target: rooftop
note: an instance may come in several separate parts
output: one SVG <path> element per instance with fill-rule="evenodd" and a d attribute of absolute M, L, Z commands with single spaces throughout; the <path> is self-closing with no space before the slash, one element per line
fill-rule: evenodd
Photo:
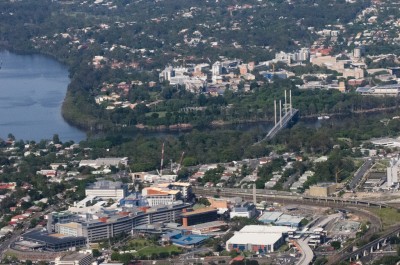
<path fill-rule="evenodd" d="M 182 213 L 181 217 L 186 217 L 195 215 L 207 213 L 216 212 L 219 210 L 215 208 L 203 208 L 189 212 Z"/>
<path fill-rule="evenodd" d="M 239 232 L 234 234 L 234 236 L 227 241 L 227 244 L 243 244 L 264 245 L 269 245 L 273 244 L 279 240 L 281 239 L 282 235 L 281 233 L 276 233 L 268 234 L 268 236 L 267 236 L 263 233 L 255 233 Z"/>
<path fill-rule="evenodd" d="M 290 231 L 297 231 L 295 230 L 297 229 L 284 226 L 275 226 L 257 225 L 247 225 L 240 230 L 240 233 L 244 232 L 247 233 L 261 233 L 265 234 L 265 233 L 269 234 L 278 233 L 286 233 Z"/>
<path fill-rule="evenodd" d="M 75 222 L 71 222 L 69 223 L 63 223 L 65 224 L 60 223 L 59 226 L 67 227 L 69 228 L 76 229 L 81 225 Z"/>
<path fill-rule="evenodd" d="M 331 182 L 325 182 L 321 183 L 318 183 L 314 185 L 310 186 L 313 187 L 329 187 L 333 185 L 335 185 L 335 183 Z"/>
<path fill-rule="evenodd" d="M 67 236 L 59 234 L 48 234 L 47 232 L 39 231 L 35 230 L 37 231 L 32 231 L 24 234 L 23 233 L 22 238 L 26 240 L 31 240 L 39 243 L 54 244 L 59 244 L 63 243 L 74 242 L 78 240 L 87 240 L 83 237 L 77 237 Z"/>
<path fill-rule="evenodd" d="M 106 180 L 101 180 L 89 185 L 86 189 L 121 189 L 123 185 L 122 182 L 118 181 L 115 182 Z"/>
<path fill-rule="evenodd" d="M 266 212 L 261 216 L 259 217 L 259 221 L 268 223 L 269 222 L 274 222 L 284 213 L 280 212 Z"/>
<path fill-rule="evenodd" d="M 90 254 L 86 253 L 82 253 L 76 252 L 74 253 L 68 254 L 60 258 L 61 261 L 73 261 L 80 260 L 88 256 L 90 256 Z"/>
<path fill-rule="evenodd" d="M 210 237 L 206 236 L 194 235 L 190 235 L 188 236 L 182 236 L 181 238 L 177 239 L 172 239 L 172 242 L 181 245 L 189 245 L 198 244 L 204 241 Z"/>
<path fill-rule="evenodd" d="M 213 222 L 208 222 L 200 224 L 190 226 L 185 229 L 203 229 L 212 227 L 221 226 L 227 225 L 226 222 L 222 221 L 211 221 Z"/>

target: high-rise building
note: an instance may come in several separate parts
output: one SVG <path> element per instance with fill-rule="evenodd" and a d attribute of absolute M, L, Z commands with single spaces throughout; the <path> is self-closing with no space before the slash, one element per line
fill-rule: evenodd
<path fill-rule="evenodd" d="M 392 158 L 394 159 L 391 159 L 389 167 L 387 169 L 387 187 L 390 188 L 394 185 L 399 183 L 399 175 L 400 159 Z"/>
<path fill-rule="evenodd" d="M 310 50 L 307 48 L 302 48 L 297 54 L 297 60 L 300 61 L 308 61 L 310 58 Z"/>
<path fill-rule="evenodd" d="M 161 72 L 160 76 L 160 80 L 161 82 L 164 81 L 170 81 L 171 77 L 174 77 L 175 76 L 175 72 L 173 67 L 172 66 L 168 66 Z"/>
<path fill-rule="evenodd" d="M 212 75 L 215 76 L 221 75 L 222 71 L 222 66 L 220 62 L 219 61 L 215 62 L 212 66 Z"/>

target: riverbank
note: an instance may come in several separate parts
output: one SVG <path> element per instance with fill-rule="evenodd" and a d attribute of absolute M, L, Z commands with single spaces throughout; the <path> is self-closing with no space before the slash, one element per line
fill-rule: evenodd
<path fill-rule="evenodd" d="M 67 88 L 70 82 L 67 67 L 50 57 L 39 54 L 17 54 L 9 51 L 1 50 L 0 56 L 3 63 L 0 72 L 0 89 L 2 93 L 0 100 L 1 111 L 0 130 L 0 138 L 6 138 L 10 132 L 18 139 L 39 141 L 43 139 L 51 139 L 54 134 L 58 134 L 59 138 L 63 141 L 68 141 L 72 140 L 76 142 L 86 139 L 85 133 L 70 125 L 65 121 L 61 114 L 61 106 L 66 94 Z"/>
<path fill-rule="evenodd" d="M 93 90 L 102 85 L 100 79 L 102 75 L 102 70 L 96 69 L 84 62 L 90 58 L 76 58 L 62 59 L 54 53 L 43 51 L 24 51 L 14 48 L 10 49 L 20 54 L 39 54 L 53 59 L 67 66 L 70 78 L 70 82 L 68 85 L 66 94 L 61 107 L 61 114 L 64 120 L 70 125 L 88 133 L 92 133 L 104 132 L 112 130 L 120 131 L 124 129 L 122 125 L 118 125 L 117 121 L 122 118 L 118 112 L 123 112 L 126 110 L 106 110 L 100 106 L 94 103 Z M 273 116 L 269 117 L 252 119 L 242 119 L 238 118 L 231 121 L 225 121 L 217 119 L 205 125 L 196 125 L 190 122 L 180 124 L 166 125 L 161 123 L 157 126 L 152 126 L 144 124 L 135 124 L 129 125 L 137 129 L 147 131 L 156 131 L 160 132 L 173 131 L 187 131 L 204 126 L 212 128 L 220 128 L 226 126 L 255 123 L 260 123 L 273 122 Z M 327 112 L 304 115 L 300 112 L 300 119 L 311 119 L 320 116 L 340 117 L 353 114 L 370 113 L 393 110 L 397 109 L 399 106 L 391 106 L 387 107 L 358 110 L 350 110 L 343 112 Z M 123 125 L 126 121 L 120 123 Z"/>

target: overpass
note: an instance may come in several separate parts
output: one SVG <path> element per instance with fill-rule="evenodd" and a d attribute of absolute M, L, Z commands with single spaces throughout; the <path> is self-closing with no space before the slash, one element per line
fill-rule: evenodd
<path fill-rule="evenodd" d="M 259 189 L 255 190 L 255 196 L 254 195 L 254 190 L 248 189 L 224 188 L 215 188 L 193 187 L 193 192 L 198 195 L 207 196 L 211 196 L 218 195 L 224 197 L 234 197 L 238 196 L 244 199 L 249 200 L 253 200 L 256 196 L 256 200 L 261 201 L 272 201 L 280 203 L 293 203 L 295 204 L 300 202 L 303 203 L 309 202 L 309 204 L 334 207 L 347 206 L 372 207 L 379 208 L 386 208 L 390 207 L 387 204 L 378 202 L 361 200 L 355 199 L 346 199 L 338 197 L 320 197 L 306 196 L 299 194 L 291 192 L 278 191 Z"/>
<path fill-rule="evenodd" d="M 385 232 L 383 235 L 376 239 L 357 249 L 352 251 L 352 245 L 349 246 L 340 251 L 337 255 L 333 256 L 326 264 L 329 265 L 333 265 L 345 260 L 349 261 L 353 261 L 358 260 L 363 257 L 367 256 L 377 250 L 386 245 L 388 240 L 395 235 L 398 237 L 400 236 L 400 226 L 396 225 Z M 367 239 L 365 235 L 362 239 Z"/>

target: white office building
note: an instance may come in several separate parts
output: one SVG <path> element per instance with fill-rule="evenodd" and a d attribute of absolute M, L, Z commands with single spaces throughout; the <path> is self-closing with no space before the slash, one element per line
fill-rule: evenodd
<path fill-rule="evenodd" d="M 170 190 L 169 188 L 151 187 L 147 187 L 142 190 L 142 195 L 146 200 L 149 206 L 151 207 L 159 205 L 170 205 L 177 201 L 177 200 L 181 198 L 181 194 L 180 190 Z"/>
<path fill-rule="evenodd" d="M 103 180 L 102 181 L 98 181 L 88 186 L 85 190 L 86 197 L 87 196 L 98 197 L 104 200 L 112 199 L 115 200 L 119 200 L 127 196 L 127 186 L 121 182 L 119 181 L 115 182 Z"/>
<path fill-rule="evenodd" d="M 230 214 L 230 218 L 239 217 L 251 218 L 255 217 L 257 213 L 255 205 L 247 202 L 245 202 L 234 206 L 231 210 Z"/>
<path fill-rule="evenodd" d="M 390 188 L 399 183 L 399 175 L 400 159 L 392 158 L 389 166 L 387 169 L 387 188 Z"/>
<path fill-rule="evenodd" d="M 218 61 L 216 62 L 212 65 L 212 74 L 213 76 L 217 76 L 221 75 L 222 71 L 222 66 L 220 62 Z"/>

